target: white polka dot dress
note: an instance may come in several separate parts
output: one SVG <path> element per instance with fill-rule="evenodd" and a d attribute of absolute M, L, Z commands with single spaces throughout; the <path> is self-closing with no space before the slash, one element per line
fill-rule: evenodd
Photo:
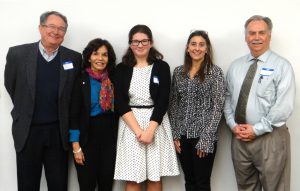
<path fill-rule="evenodd" d="M 174 176 L 179 175 L 178 165 L 169 121 L 167 114 L 163 118 L 161 125 L 157 127 L 152 144 L 145 145 L 137 141 L 136 137 L 133 131 L 128 127 L 124 121 L 120 118 L 117 147 L 117 153 L 115 171 L 114 179 L 118 180 L 133 181 L 139 183 L 146 180 L 159 181 L 161 176 Z M 133 73 L 130 85 L 129 93 L 130 101 L 129 105 L 134 106 L 138 106 L 153 105 L 153 101 L 151 98 L 149 89 L 151 73 L 153 65 L 142 68 L 133 68 Z M 145 129 L 148 127 L 153 108 L 131 108 L 141 128 Z"/>

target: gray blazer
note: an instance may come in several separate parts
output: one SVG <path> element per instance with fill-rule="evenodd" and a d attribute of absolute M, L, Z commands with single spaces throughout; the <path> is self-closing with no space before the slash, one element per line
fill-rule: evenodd
<path fill-rule="evenodd" d="M 34 110 L 35 100 L 36 73 L 37 65 L 37 58 L 39 49 L 38 42 L 34 43 L 21 45 L 9 48 L 6 59 L 6 64 L 4 74 L 4 83 L 13 103 L 13 108 L 11 112 L 13 121 L 12 128 L 12 132 L 16 151 L 18 152 L 22 150 L 24 146 L 29 133 Z M 60 71 L 59 94 L 58 102 L 59 112 L 59 121 L 60 131 L 63 148 L 67 151 L 68 145 L 69 108 L 70 99 L 75 77 L 77 77 L 80 71 L 80 67 L 82 60 L 81 54 L 62 46 L 59 47 L 61 64 Z M 64 70 L 63 65 L 65 61 L 72 61 L 74 69 Z"/>

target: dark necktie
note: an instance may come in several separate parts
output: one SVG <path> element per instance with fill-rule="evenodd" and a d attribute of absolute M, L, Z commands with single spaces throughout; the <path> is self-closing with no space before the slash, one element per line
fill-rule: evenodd
<path fill-rule="evenodd" d="M 241 124 L 247 123 L 246 122 L 246 111 L 248 98 L 249 94 L 252 84 L 257 68 L 257 63 L 259 60 L 255 58 L 253 64 L 251 64 L 248 70 L 242 85 L 241 88 L 237 104 L 235 112 L 235 119 L 236 123 Z"/>

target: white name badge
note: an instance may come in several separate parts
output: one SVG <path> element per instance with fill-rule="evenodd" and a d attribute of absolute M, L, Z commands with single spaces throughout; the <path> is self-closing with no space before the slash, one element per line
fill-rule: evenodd
<path fill-rule="evenodd" d="M 159 80 L 157 76 L 153 76 L 153 83 L 158 84 L 159 84 Z"/>
<path fill-rule="evenodd" d="M 268 68 L 262 68 L 260 72 L 260 75 L 263 76 L 270 76 L 274 71 L 274 69 Z"/>
<path fill-rule="evenodd" d="M 64 70 L 68 70 L 73 69 L 73 63 L 71 61 L 67 61 L 63 63 L 63 66 Z"/>

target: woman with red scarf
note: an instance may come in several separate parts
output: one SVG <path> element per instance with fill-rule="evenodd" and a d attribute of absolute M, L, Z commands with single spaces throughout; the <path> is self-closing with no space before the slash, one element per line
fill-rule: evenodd
<path fill-rule="evenodd" d="M 74 160 L 77 172 L 80 189 L 82 191 L 94 191 L 97 184 L 99 190 L 108 191 L 112 190 L 116 150 L 117 123 L 118 119 L 114 111 L 114 88 L 112 80 L 116 57 L 113 49 L 109 42 L 102 39 L 98 38 L 89 42 L 83 53 L 83 65 L 84 69 L 79 77 L 75 82 L 71 101 L 70 139 L 73 148 Z"/>

